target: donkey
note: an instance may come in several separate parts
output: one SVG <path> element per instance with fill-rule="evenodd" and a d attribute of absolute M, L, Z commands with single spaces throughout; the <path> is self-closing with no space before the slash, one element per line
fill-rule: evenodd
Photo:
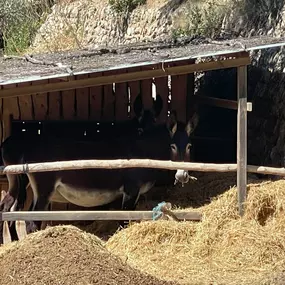
<path fill-rule="evenodd" d="M 112 129 L 113 131 L 109 134 L 108 139 L 113 139 L 123 135 L 133 139 L 143 134 L 144 130 L 149 130 L 156 122 L 156 118 L 159 116 L 163 106 L 163 102 L 161 96 L 157 95 L 155 100 L 153 100 L 153 105 L 152 109 L 144 110 L 141 95 L 138 95 L 135 100 L 133 106 L 135 117 L 131 120 L 122 121 L 114 125 Z M 2 162 L 4 166 L 21 163 L 23 154 L 28 151 L 28 152 L 33 150 L 35 146 L 42 143 L 47 138 L 22 132 L 20 135 L 12 135 L 5 140 L 1 146 Z M 9 185 L 8 193 L 0 204 L 0 208 L 4 211 L 9 211 L 13 204 L 13 210 L 20 210 L 26 208 L 31 202 L 31 197 L 27 197 L 26 189 L 29 184 L 29 180 L 27 174 L 7 174 Z M 17 240 L 17 236 L 15 228 L 15 222 L 10 222 L 10 230 L 13 240 Z"/>
<path fill-rule="evenodd" d="M 156 118 L 159 116 L 163 106 L 163 101 L 160 95 L 156 95 L 156 100 L 153 100 L 153 105 L 152 109 L 144 110 L 141 95 L 138 95 L 135 100 L 133 105 L 135 116 L 132 120 L 128 120 L 120 122 L 114 126 L 113 131 L 108 134 L 108 139 L 115 139 L 123 135 L 133 139 L 138 136 L 142 135 L 144 131 L 152 128 L 156 122 Z M 33 135 L 25 133 L 21 133 L 20 135 L 13 135 L 9 137 L 2 143 L 1 147 L 2 161 L 4 166 L 22 163 L 20 162 L 24 152 L 33 150 L 36 145 L 40 144 L 48 138 L 44 136 Z M 26 189 L 29 183 L 28 175 L 22 174 L 6 174 L 9 184 L 9 188 L 8 193 L 0 204 L 0 208 L 2 207 L 3 211 L 8 211 L 16 200 L 17 209 L 21 209 L 24 207 L 24 203 L 26 199 Z"/>
<path fill-rule="evenodd" d="M 156 174 L 160 170 L 145 168 L 130 168 L 128 169 L 97 169 L 75 170 L 57 171 L 37 173 L 27 173 L 28 178 L 34 193 L 33 211 L 40 211 L 45 210 L 51 201 L 62 203 L 68 202 L 79 206 L 88 207 L 93 207 L 107 204 L 117 199 L 122 199 L 122 204 L 121 208 L 124 210 L 134 210 L 141 194 L 148 192 L 154 186 Z M 55 143 L 51 140 L 46 140 L 36 146 L 32 149 L 29 149 L 23 153 L 21 163 L 30 163 L 47 161 L 63 161 L 67 160 L 96 159 L 143 158 L 183 161 L 190 161 L 190 136 L 196 126 L 198 121 L 195 115 L 185 124 L 177 121 L 174 111 L 170 116 L 166 125 L 157 126 L 146 132 L 141 136 L 135 140 L 131 140 L 124 138 L 95 142 L 73 142 Z M 176 173 L 177 179 L 184 184 L 189 178 L 188 172 L 183 170 L 178 170 Z M 33 230 L 39 229 L 40 222 L 36 222 Z"/>
<path fill-rule="evenodd" d="M 134 168 L 135 169 L 120 169 L 106 170 L 98 169 L 59 171 L 43 173 L 28 173 L 28 178 L 34 193 L 34 202 L 32 210 L 44 210 L 50 201 L 63 202 L 70 202 L 80 206 L 90 207 L 107 204 L 122 196 L 122 209 L 134 209 L 140 194 L 145 193 L 151 189 L 155 182 L 155 174 L 158 170 Z M 92 158 L 103 159 L 112 159 L 124 157 L 131 158 L 150 158 L 157 159 L 190 160 L 190 135 L 195 128 L 198 122 L 194 116 L 186 125 L 177 122 L 175 113 L 172 113 L 166 126 L 165 125 L 152 129 L 146 131 L 140 139 L 130 141 L 125 138 L 94 143 L 80 142 L 55 143 L 51 140 L 45 140 L 38 144 L 23 150 L 18 163 L 78 159 L 88 159 Z M 188 173 L 184 171 L 179 171 L 175 174 L 182 184 L 188 179 Z"/>

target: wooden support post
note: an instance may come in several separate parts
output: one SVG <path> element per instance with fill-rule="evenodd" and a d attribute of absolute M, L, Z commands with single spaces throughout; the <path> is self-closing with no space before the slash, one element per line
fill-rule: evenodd
<path fill-rule="evenodd" d="M 237 68 L 238 96 L 238 103 L 237 126 L 237 184 L 238 194 L 239 214 L 243 217 L 244 211 L 244 203 L 246 199 L 247 177 L 247 66 L 242 66 Z"/>

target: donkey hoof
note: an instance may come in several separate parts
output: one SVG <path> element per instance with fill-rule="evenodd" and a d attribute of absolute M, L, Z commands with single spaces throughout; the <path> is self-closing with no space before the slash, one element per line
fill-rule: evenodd
<path fill-rule="evenodd" d="M 3 200 L 0 203 L 0 210 L 4 212 L 8 212 L 11 208 L 15 200 L 14 199 L 9 193 L 7 193 Z"/>
<path fill-rule="evenodd" d="M 34 222 L 32 221 L 27 221 L 26 224 L 26 230 L 27 234 L 35 232 L 39 229 L 38 228 Z"/>
<path fill-rule="evenodd" d="M 121 229 L 127 228 L 129 224 L 129 222 L 127 221 L 119 221 L 119 225 Z"/>

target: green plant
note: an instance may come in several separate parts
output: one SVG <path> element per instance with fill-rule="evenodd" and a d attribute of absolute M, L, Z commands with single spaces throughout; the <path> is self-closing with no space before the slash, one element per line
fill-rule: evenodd
<path fill-rule="evenodd" d="M 127 14 L 131 12 L 137 7 L 146 3 L 146 0 L 109 0 L 109 3 L 112 8 L 116 13 L 121 14 Z"/>
<path fill-rule="evenodd" d="M 185 5 L 183 13 L 182 13 L 174 19 L 177 23 L 173 30 L 176 31 L 172 34 L 176 35 L 177 31 L 182 35 L 200 35 L 209 37 L 213 37 L 217 36 L 220 32 L 222 27 L 224 17 L 229 14 L 231 9 L 232 9 L 233 1 L 229 0 L 219 1 L 212 0 L 208 0 L 204 2 L 189 2 Z"/>
<path fill-rule="evenodd" d="M 45 0 L 41 0 L 36 3 L 35 1 L 31 0 L 30 1 L 24 0 L 0 0 L 0 30 L 3 35 L 4 45 L 4 49 L 6 54 L 16 54 L 24 52 L 30 45 L 35 34 L 49 12 L 50 8 L 48 4 L 49 2 Z"/>

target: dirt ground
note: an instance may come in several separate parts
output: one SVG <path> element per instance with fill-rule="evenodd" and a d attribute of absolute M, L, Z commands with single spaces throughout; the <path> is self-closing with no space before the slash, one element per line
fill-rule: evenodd
<path fill-rule="evenodd" d="M 35 284 L 70 285 L 76 284 L 80 285 L 87 284 L 113 285 L 122 284 L 142 284 L 149 285 L 176 284 L 171 282 L 161 281 L 154 277 L 149 276 L 137 270 L 132 268 L 106 250 L 102 241 L 95 236 L 81 231 L 73 226 L 58 226 L 30 235 L 24 240 L 20 242 L 12 243 L 10 246 L 0 247 L 0 285 L 24 284 L 31 285 Z"/>

